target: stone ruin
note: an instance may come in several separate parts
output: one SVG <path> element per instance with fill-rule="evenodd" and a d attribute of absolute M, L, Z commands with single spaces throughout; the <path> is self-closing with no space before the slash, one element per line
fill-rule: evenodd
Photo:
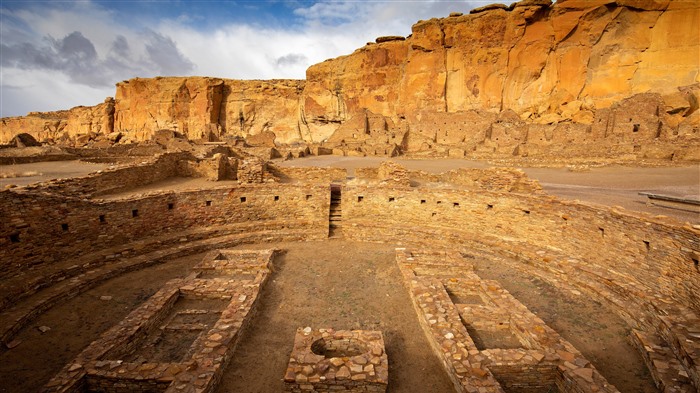
<path fill-rule="evenodd" d="M 471 265 L 460 255 L 455 253 L 413 252 L 400 247 L 397 251 L 397 261 L 419 316 L 419 320 L 435 351 L 441 359 L 458 391 L 467 392 L 529 391 L 588 392 L 617 392 L 584 356 L 494 281 L 483 280 L 471 270 Z"/>
<path fill-rule="evenodd" d="M 215 250 L 208 254 L 188 278 L 170 281 L 158 292 L 116 326 L 105 333 L 100 340 L 94 342 L 44 386 L 43 392 L 81 392 L 85 391 L 112 392 L 163 391 L 168 392 L 207 392 L 213 390 L 229 360 L 256 304 L 260 291 L 270 273 L 269 264 L 275 251 L 246 252 L 227 250 Z"/>
<path fill-rule="evenodd" d="M 322 393 L 335 392 L 361 393 L 368 392 L 385 392 L 388 384 L 388 361 L 381 331 L 352 331 L 321 329 L 313 330 L 308 327 L 298 329 L 296 334 L 290 360 L 284 378 L 285 392 L 296 393 L 310 391 Z"/>
<path fill-rule="evenodd" d="M 381 170 L 360 170 L 351 181 L 344 170 L 333 168 L 298 169 L 222 156 L 194 160 L 190 153 L 175 153 L 77 178 L 0 190 L 0 278 L 0 339 L 10 349 L 16 334 L 42 312 L 117 275 L 199 252 L 212 250 L 188 277 L 167 282 L 155 295 L 83 351 L 43 387 L 46 392 L 213 391 L 232 356 L 270 274 L 274 251 L 227 251 L 239 244 L 328 239 L 330 235 L 355 241 L 397 244 L 396 261 L 424 333 L 458 392 L 513 392 L 546 390 L 564 392 L 616 392 L 589 360 L 497 283 L 478 276 L 469 262 L 471 254 L 493 262 L 503 257 L 514 258 L 524 270 L 558 288 L 579 292 L 609 306 L 625 323 L 660 392 L 694 392 L 700 385 L 700 230 L 672 219 L 554 198 L 518 170 L 498 169 L 459 170 L 435 176 L 386 163 Z M 290 362 L 284 377 L 286 391 L 390 391 L 391 360 L 383 347 L 382 332 L 337 330 L 321 327 L 299 329 L 295 342 L 289 342 Z M 140 188 L 164 179 L 232 173 L 231 158 L 246 175 L 234 180 L 229 177 L 197 189 L 139 192 Z"/>
<path fill-rule="evenodd" d="M 700 229 L 670 218 L 551 197 L 521 171 L 512 168 L 464 169 L 437 174 L 408 170 L 393 162 L 356 170 L 353 180 L 340 168 L 285 168 L 265 160 L 313 155 L 445 157 L 540 163 L 697 163 L 700 159 L 700 87 L 697 77 L 699 7 L 697 1 L 574 1 L 524 0 L 510 5 L 494 4 L 414 24 L 409 37 L 381 37 L 350 54 L 309 67 L 306 80 L 241 81 L 207 77 L 136 78 L 117 84 L 116 94 L 99 105 L 0 119 L 0 165 L 80 159 L 114 166 L 86 176 L 0 189 L 0 341 L 8 351 L 20 344 L 16 336 L 43 312 L 114 277 L 182 257 L 210 251 L 187 277 L 171 281 L 68 363 L 42 389 L 48 392 L 213 392 L 259 304 L 273 267 L 275 242 L 337 239 L 395 244 L 397 266 L 425 336 L 458 393 L 617 392 L 590 360 L 496 282 L 478 276 L 471 261 L 477 258 L 492 264 L 508 258 L 516 268 L 560 290 L 580 294 L 604 305 L 622 320 L 660 393 L 700 392 Z M 383 341 L 387 332 L 316 326 L 300 329 L 288 347 L 290 358 L 283 385 L 287 392 L 389 391 L 392 365 Z M 209 180 L 183 189 L 160 189 L 161 181 Z M 240 252 L 229 249 L 242 244 L 268 244 L 268 250 Z"/>

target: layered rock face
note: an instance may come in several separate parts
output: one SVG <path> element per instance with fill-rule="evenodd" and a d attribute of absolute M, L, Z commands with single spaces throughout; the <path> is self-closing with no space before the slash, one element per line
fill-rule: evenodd
<path fill-rule="evenodd" d="M 134 79 L 117 84 L 113 129 L 135 141 L 147 139 L 160 129 L 176 130 L 193 140 L 225 140 L 232 137 L 247 138 L 252 145 L 308 143 L 323 146 L 340 155 L 434 155 L 462 157 L 531 156 L 618 157 L 687 160 L 700 160 L 700 42 L 700 3 L 682 0 L 561 0 L 554 4 L 547 0 L 526 0 L 507 6 L 497 4 L 476 9 L 468 15 L 453 14 L 446 18 L 417 22 L 409 37 L 382 37 L 350 54 L 309 67 L 306 80 L 240 81 L 198 77 Z M 46 140 L 45 124 L 31 117 L 4 121 L 0 142 L 8 141 L 21 130 Z M 67 131 L 85 133 L 90 123 L 74 125 L 65 119 Z M 17 124 L 27 125 L 19 131 Z"/>
<path fill-rule="evenodd" d="M 80 106 L 68 110 L 42 113 L 32 112 L 24 117 L 13 117 L 0 119 L 0 143 L 7 143 L 12 140 L 14 136 L 23 133 L 27 133 L 44 142 L 58 142 L 65 141 L 78 135 L 101 134 L 108 134 L 113 131 L 114 115 L 114 108 L 115 104 L 113 98 L 108 98 L 101 104 L 89 107 Z"/>
<path fill-rule="evenodd" d="M 407 39 L 370 44 L 352 54 L 312 66 L 308 71 L 303 110 L 312 130 L 321 137 L 326 137 L 329 123 L 346 121 L 367 111 L 385 117 L 397 126 L 385 135 L 405 130 L 402 150 L 410 152 L 440 152 L 454 155 L 533 154 L 542 147 L 575 148 L 575 144 L 607 141 L 620 146 L 621 152 L 638 153 L 643 142 L 677 142 L 697 144 L 699 122 L 697 114 L 700 48 L 697 38 L 700 27 L 700 6 L 697 2 L 677 1 L 560 1 L 555 4 L 538 0 L 520 2 L 509 7 L 496 5 L 474 10 L 470 15 L 454 14 L 447 18 L 418 22 Z M 649 153 L 649 157 L 691 154 L 682 145 L 676 149 L 668 145 Z"/>
<path fill-rule="evenodd" d="M 130 136 L 136 140 L 148 139 L 159 129 L 176 130 L 192 140 L 216 140 L 229 136 L 244 137 L 272 131 L 282 144 L 302 139 L 296 120 L 298 116 L 298 100 L 304 85 L 304 81 L 286 80 L 258 81 L 244 81 L 194 77 L 188 78 L 169 77 L 149 79 L 134 79 L 117 84 L 115 115 L 115 130 Z"/>

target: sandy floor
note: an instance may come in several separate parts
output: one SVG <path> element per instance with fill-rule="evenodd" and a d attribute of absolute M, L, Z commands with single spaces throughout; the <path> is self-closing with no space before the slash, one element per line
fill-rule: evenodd
<path fill-rule="evenodd" d="M 40 162 L 24 164 L 8 165 L 0 165 L 0 189 L 4 189 L 6 186 L 11 184 L 19 186 L 61 178 L 69 178 L 83 176 L 96 171 L 108 168 L 110 164 L 100 164 L 77 161 L 53 161 L 49 162 Z"/>
<path fill-rule="evenodd" d="M 379 330 L 383 332 L 390 366 L 389 379 L 389 392 L 453 392 L 452 384 L 431 349 L 420 327 L 407 290 L 403 286 L 395 259 L 394 247 L 389 245 L 357 243 L 332 239 L 324 242 L 287 243 L 275 245 L 288 250 L 275 264 L 276 270 L 266 289 L 259 312 L 235 353 L 232 363 L 228 368 L 217 391 L 246 393 L 282 391 L 282 379 L 288 363 L 295 332 L 298 327 Z"/>

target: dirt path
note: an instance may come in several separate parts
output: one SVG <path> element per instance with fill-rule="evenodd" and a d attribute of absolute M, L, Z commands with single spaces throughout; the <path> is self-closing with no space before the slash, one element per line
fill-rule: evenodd
<path fill-rule="evenodd" d="M 438 360 L 433 354 L 419 324 L 408 293 L 404 287 L 395 261 L 394 246 L 351 242 L 333 239 L 321 242 L 286 243 L 275 246 L 289 250 L 275 261 L 275 271 L 264 292 L 260 309 L 254 318 L 250 329 L 245 332 L 217 391 L 244 393 L 282 391 L 282 380 L 292 348 L 295 332 L 298 327 L 379 330 L 383 331 L 389 363 L 389 392 L 452 392 L 454 388 Z"/>

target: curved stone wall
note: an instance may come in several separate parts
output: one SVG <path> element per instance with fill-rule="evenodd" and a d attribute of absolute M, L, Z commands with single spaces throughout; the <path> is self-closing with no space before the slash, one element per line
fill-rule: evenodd
<path fill-rule="evenodd" d="M 154 251 L 189 247 L 195 252 L 214 247 L 216 239 L 231 244 L 278 240 L 322 239 L 328 237 L 328 220 L 329 202 L 327 186 L 294 185 L 276 185 L 228 187 L 180 192 L 166 192 L 112 201 L 90 200 L 23 191 L 0 191 L 0 214 L 4 219 L 0 228 L 0 311 L 17 309 L 17 302 L 47 288 L 50 295 L 41 295 L 33 301 L 31 314 L 48 307 L 64 296 L 72 296 L 89 287 L 87 282 L 57 290 L 55 285 L 71 278 L 79 281 L 100 280 L 162 260 L 164 255 L 151 255 Z M 30 311 L 17 311 L 21 319 Z M 88 273 L 105 269 L 91 278 Z M 20 326 L 11 326 L 15 332 Z"/>
<path fill-rule="evenodd" d="M 291 226 L 305 230 L 309 238 L 321 238 L 327 236 L 328 208 L 328 186 L 288 185 L 254 185 L 232 188 L 228 187 L 194 191 L 161 193 L 114 201 L 89 200 L 26 192 L 5 191 L 0 193 L 0 213 L 6 220 L 0 229 L 0 277 L 81 255 L 94 251 L 150 237 L 190 230 L 195 228 L 254 223 L 276 223 L 280 229 Z"/>
<path fill-rule="evenodd" d="M 553 197 L 481 190 L 400 187 L 381 185 L 345 185 L 342 189 L 342 226 L 344 236 L 352 240 L 418 244 L 433 249 L 467 250 L 475 248 L 510 257 L 525 263 L 526 269 L 558 286 L 583 292 L 610 305 L 635 331 L 636 336 L 650 334 L 660 339 L 673 356 L 681 362 L 696 386 L 700 386 L 700 341 L 695 330 L 700 324 L 700 231 L 688 225 L 682 226 L 672 220 L 576 202 L 561 201 Z M 330 189 L 328 185 L 290 184 L 276 183 L 150 194 L 112 201 L 73 198 L 25 189 L 0 192 L 0 244 L 1 310 L 18 300 L 94 267 L 107 266 L 122 258 L 233 234 L 245 235 L 246 242 L 278 240 L 291 233 L 295 239 L 322 239 L 328 236 Z"/>
<path fill-rule="evenodd" d="M 419 244 L 433 248 L 468 250 L 473 247 L 487 249 L 491 252 L 505 254 L 529 265 L 527 270 L 546 279 L 555 286 L 578 290 L 607 303 L 634 329 L 639 329 L 660 338 L 685 367 L 696 386 L 700 385 L 700 367 L 696 364 L 700 351 L 700 342 L 694 329 L 700 325 L 700 271 L 698 267 L 700 252 L 700 231 L 688 225 L 680 227 L 673 221 L 633 214 L 629 212 L 544 197 L 499 192 L 432 189 L 384 188 L 353 186 L 343 188 L 343 228 L 345 236 L 360 241 L 393 241 L 402 244 Z"/>
<path fill-rule="evenodd" d="M 629 275 L 649 292 L 667 296 L 691 308 L 696 312 L 700 311 L 700 274 L 695 264 L 700 246 L 699 231 L 689 226 L 678 227 L 661 219 L 644 218 L 623 210 L 600 208 L 576 202 L 561 201 L 552 197 L 537 197 L 519 194 L 479 191 L 384 188 L 354 186 L 343 189 L 343 219 L 346 236 L 360 240 L 385 240 L 389 238 L 406 241 L 420 238 L 420 232 L 440 232 L 489 244 L 499 243 L 502 249 L 535 248 L 554 255 L 565 255 L 569 259 L 583 261 L 593 267 Z M 407 227 L 418 234 L 394 237 L 395 231 Z M 553 258 L 550 263 L 567 263 Z"/>

